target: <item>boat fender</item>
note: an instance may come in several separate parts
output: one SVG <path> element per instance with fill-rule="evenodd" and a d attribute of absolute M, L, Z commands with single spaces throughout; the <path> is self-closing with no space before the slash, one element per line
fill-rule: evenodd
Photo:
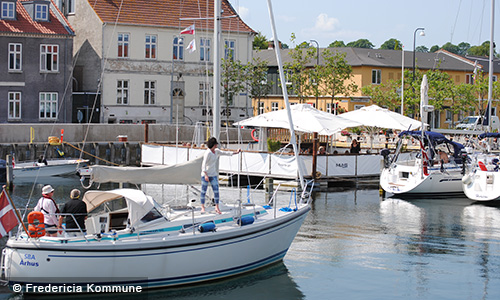
<path fill-rule="evenodd" d="M 472 177 L 469 174 L 465 175 L 462 179 L 462 183 L 466 185 L 469 185 L 471 183 L 472 179 Z"/>
<path fill-rule="evenodd" d="M 256 128 L 255 130 L 254 128 L 251 132 L 251 136 L 252 138 L 255 142 L 259 142 L 259 139 L 255 137 Z"/>
<path fill-rule="evenodd" d="M 28 220 L 28 236 L 36 238 L 41 237 L 45 235 L 45 231 L 44 216 L 42 212 L 36 211 L 34 211 L 29 213 L 27 218 Z"/>
<path fill-rule="evenodd" d="M 209 223 L 204 223 L 199 225 L 198 228 L 199 231 L 202 232 L 215 232 L 216 230 L 216 228 L 215 223 L 211 222 L 207 222 Z"/>
<path fill-rule="evenodd" d="M 424 160 L 423 165 L 423 172 L 425 176 L 428 176 L 429 175 L 428 168 L 428 164 L 426 160 Z"/>
<path fill-rule="evenodd" d="M 483 171 L 488 171 L 488 170 L 485 164 L 481 161 L 478 162 L 479 168 Z"/>
<path fill-rule="evenodd" d="M 242 219 L 238 219 L 237 222 L 238 225 L 243 226 L 251 224 L 254 222 L 254 217 L 252 216 L 244 216 L 240 218 Z"/>

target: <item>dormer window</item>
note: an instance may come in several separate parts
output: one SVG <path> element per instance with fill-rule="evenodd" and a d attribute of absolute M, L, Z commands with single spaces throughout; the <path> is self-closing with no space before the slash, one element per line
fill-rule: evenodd
<path fill-rule="evenodd" d="M 15 2 L 3 1 L 1 3 L 1 19 L 15 19 Z"/>
<path fill-rule="evenodd" d="M 35 4 L 35 21 L 46 21 L 50 20 L 48 18 L 49 12 L 48 10 L 49 8 L 47 4 Z"/>

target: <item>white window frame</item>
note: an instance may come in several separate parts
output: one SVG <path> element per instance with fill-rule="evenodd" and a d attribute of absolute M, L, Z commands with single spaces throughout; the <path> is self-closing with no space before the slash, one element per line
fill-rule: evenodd
<path fill-rule="evenodd" d="M 128 105 L 129 103 L 129 94 L 130 96 L 129 90 L 130 84 L 129 80 L 128 80 L 121 79 L 117 80 L 117 92 L 116 101 L 117 105 Z"/>
<path fill-rule="evenodd" d="M 17 120 L 21 119 L 21 92 L 8 92 L 8 119 L 11 120 Z"/>
<path fill-rule="evenodd" d="M 373 84 L 381 84 L 381 69 L 372 69 L 372 73 L 371 82 Z"/>
<path fill-rule="evenodd" d="M 20 43 L 9 43 L 8 48 L 9 53 L 8 58 L 8 70 L 11 71 L 21 71 L 22 69 L 22 44 Z"/>
<path fill-rule="evenodd" d="M 130 34 L 128 33 L 118 33 L 117 38 L 117 57 L 120 58 L 129 58 L 130 40 Z"/>
<path fill-rule="evenodd" d="M 236 40 L 225 40 L 224 43 L 225 47 L 224 48 L 224 58 L 227 60 L 230 56 L 231 53 L 231 60 L 235 60 L 236 52 L 235 45 L 236 47 Z"/>
<path fill-rule="evenodd" d="M 173 60 L 178 61 L 183 61 L 184 59 L 184 38 L 182 37 L 174 37 L 173 42 Z"/>
<path fill-rule="evenodd" d="M 152 80 L 146 80 L 144 83 L 144 104 L 147 105 L 155 105 L 156 101 L 156 81 Z"/>
<path fill-rule="evenodd" d="M 278 111 L 279 109 L 279 103 L 277 102 L 271 102 L 271 111 Z"/>
<path fill-rule="evenodd" d="M 74 14 L 75 12 L 75 4 L 76 0 L 67 0 L 67 13 L 70 14 Z"/>
<path fill-rule="evenodd" d="M 200 61 L 204 61 L 208 62 L 210 61 L 211 47 L 211 39 L 207 38 L 200 38 Z"/>
<path fill-rule="evenodd" d="M 47 4 L 35 4 L 35 21 L 48 21 L 49 19 L 49 8 Z"/>
<path fill-rule="evenodd" d="M 16 3 L 14 2 L 2 1 L 1 4 L 1 19 L 15 19 L 15 7 Z"/>
<path fill-rule="evenodd" d="M 200 82 L 199 83 L 199 104 L 200 106 L 204 106 L 208 103 L 210 103 L 210 82 L 206 81 L 202 81 Z"/>
<path fill-rule="evenodd" d="M 259 115 L 262 114 L 266 113 L 265 112 L 265 104 L 264 102 L 260 102 L 258 105 Z"/>
<path fill-rule="evenodd" d="M 158 38 L 157 35 L 146 35 L 145 38 L 145 58 L 147 59 L 151 59 L 153 60 L 157 58 L 156 56 L 157 54 L 157 42 Z"/>
<path fill-rule="evenodd" d="M 468 84 L 474 84 L 474 74 L 466 74 L 465 77 L 465 83 Z"/>
<path fill-rule="evenodd" d="M 40 45 L 40 71 L 43 72 L 58 72 L 59 51 L 59 45 L 55 44 L 44 44 Z"/>
<path fill-rule="evenodd" d="M 56 92 L 40 92 L 39 95 L 39 119 L 42 120 L 56 120 L 57 118 L 58 106 L 58 93 Z"/>

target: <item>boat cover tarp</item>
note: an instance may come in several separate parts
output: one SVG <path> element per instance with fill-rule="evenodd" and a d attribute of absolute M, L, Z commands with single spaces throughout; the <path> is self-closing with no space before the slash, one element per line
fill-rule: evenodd
<path fill-rule="evenodd" d="M 127 183 L 142 184 L 146 183 L 151 184 L 197 184 L 201 182 L 201 168 L 203 157 L 202 155 L 193 160 L 178 164 L 169 166 L 137 167 L 119 167 L 95 165 L 91 167 L 91 181 L 99 183 L 113 182 L 120 183 Z"/>
<path fill-rule="evenodd" d="M 461 151 L 464 147 L 462 144 L 452 141 L 446 138 L 443 134 L 435 132 L 429 131 L 425 131 L 424 133 L 426 137 L 424 140 L 424 146 L 426 146 L 427 148 L 429 141 L 433 147 L 442 144 L 447 144 L 452 146 L 454 151 L 453 157 L 457 159 L 460 158 Z M 399 135 L 400 138 L 404 136 L 410 136 L 417 139 L 421 139 L 422 131 L 402 131 Z"/>
<path fill-rule="evenodd" d="M 146 196 L 142 191 L 133 189 L 115 189 L 117 190 L 105 191 L 89 191 L 84 194 L 83 201 L 86 203 L 88 212 L 90 212 L 102 204 L 123 197 L 125 198 L 127 204 L 130 224 L 132 228 L 149 212 L 156 206 L 156 202 L 149 196 Z"/>
<path fill-rule="evenodd" d="M 495 133 L 491 132 L 486 132 L 488 133 L 483 133 L 478 136 L 478 137 L 480 140 L 486 138 L 500 138 L 500 133 L 496 132 Z"/>

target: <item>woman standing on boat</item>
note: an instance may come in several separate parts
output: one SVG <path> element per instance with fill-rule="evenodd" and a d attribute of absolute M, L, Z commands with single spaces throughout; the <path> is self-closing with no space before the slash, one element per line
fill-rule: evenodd
<path fill-rule="evenodd" d="M 235 151 L 224 151 L 217 149 L 218 143 L 216 137 L 211 137 L 207 142 L 207 146 L 208 148 L 205 152 L 203 158 L 201 174 L 201 181 L 202 185 L 200 202 L 201 201 L 202 212 L 205 212 L 205 197 L 208 185 L 209 182 L 212 187 L 214 193 L 215 209 L 216 213 L 220 214 L 221 212 L 219 206 L 219 194 L 218 171 L 217 165 L 218 159 L 221 155 L 231 156 L 240 152 L 241 152 L 241 148 Z"/>

